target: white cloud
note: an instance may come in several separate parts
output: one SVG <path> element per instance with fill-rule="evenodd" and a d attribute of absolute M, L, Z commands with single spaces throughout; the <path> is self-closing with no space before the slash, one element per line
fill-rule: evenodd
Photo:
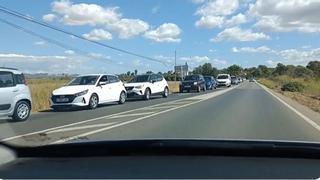
<path fill-rule="evenodd" d="M 266 40 L 271 38 L 267 35 L 263 33 L 257 33 L 253 32 L 250 30 L 243 30 L 238 27 L 234 27 L 232 28 L 228 28 L 218 34 L 216 38 L 211 39 L 211 41 L 216 42 L 225 41 L 223 40 L 230 41 L 249 41 Z"/>
<path fill-rule="evenodd" d="M 196 21 L 195 25 L 198 27 L 209 28 L 209 29 L 217 27 L 222 27 L 222 26 L 224 22 L 224 17 L 220 16 L 214 16 L 208 15 L 210 16 L 203 16 L 197 21 Z"/>
<path fill-rule="evenodd" d="M 211 16 L 228 15 L 233 14 L 238 8 L 239 7 L 239 3 L 238 0 L 213 0 L 206 2 L 206 3 L 197 9 L 196 13 L 197 15 L 206 16 L 213 15 Z"/>
<path fill-rule="evenodd" d="M 180 42 L 181 40 L 179 37 L 182 31 L 181 30 L 176 24 L 170 23 L 165 23 L 161 25 L 157 28 L 158 29 L 148 31 L 145 33 L 145 37 L 149 39 L 153 40 L 157 42 Z"/>
<path fill-rule="evenodd" d="M 111 30 L 118 33 L 119 34 L 119 38 L 123 39 L 127 39 L 140 34 L 143 33 L 149 29 L 149 27 L 148 23 L 138 19 L 121 19 L 121 20 L 109 26 Z"/>
<path fill-rule="evenodd" d="M 214 58 L 215 59 L 212 59 L 207 56 L 193 56 L 191 57 L 180 57 L 179 60 L 181 61 L 185 61 L 191 64 L 196 65 L 202 64 L 205 63 L 211 63 L 218 66 L 220 65 L 224 65 L 227 64 L 227 61 Z"/>
<path fill-rule="evenodd" d="M 80 26 L 81 25 L 102 26 L 111 31 L 118 34 L 119 38 L 126 39 L 143 33 L 149 29 L 148 23 L 143 21 L 139 19 L 135 19 L 123 18 L 121 13 L 118 11 L 120 7 L 102 7 L 98 5 L 94 4 L 90 4 L 82 3 L 74 4 L 68 0 L 62 1 L 54 1 L 52 4 L 52 11 L 59 15 L 61 17 L 61 21 L 65 24 L 70 25 L 76 25 Z"/>
<path fill-rule="evenodd" d="M 56 17 L 56 15 L 52 14 L 45 14 L 47 15 L 43 15 L 42 19 L 44 20 L 42 21 L 48 22 L 52 22 Z"/>
<path fill-rule="evenodd" d="M 64 51 L 65 54 L 72 55 L 76 53 L 72 50 L 68 50 Z"/>
<path fill-rule="evenodd" d="M 278 53 L 286 62 L 289 62 L 293 64 L 305 64 L 310 61 L 320 60 L 320 48 L 315 48 L 317 49 L 312 49 L 308 51 L 300 51 L 296 49 L 291 49 L 283 50 Z"/>
<path fill-rule="evenodd" d="M 54 1 L 52 4 L 52 11 L 62 16 L 62 20 L 65 24 L 72 25 L 108 25 L 116 22 L 120 19 L 122 15 L 117 11 L 120 8 L 116 7 L 109 7 L 105 8 L 95 4 L 88 4 L 84 3 L 74 4 L 70 1 L 68 0 L 64 0 L 62 1 Z"/>
<path fill-rule="evenodd" d="M 240 52 L 253 53 L 272 53 L 275 51 L 266 46 L 261 46 L 256 48 L 252 47 L 246 47 L 238 48 L 234 47 L 233 46 L 232 51 L 236 53 Z"/>
<path fill-rule="evenodd" d="M 236 15 L 231 17 L 231 18 L 226 21 L 226 25 L 228 26 L 232 26 L 242 24 L 247 22 L 247 19 L 245 15 L 241 13 L 240 13 Z"/>
<path fill-rule="evenodd" d="M 263 0 L 258 0 L 254 3 L 250 4 L 249 14 L 254 17 L 259 21 L 254 25 L 260 28 L 266 30 L 278 32 L 284 32 L 297 31 L 309 33 L 316 32 L 320 32 L 320 1 L 318 0 Z"/>
<path fill-rule="evenodd" d="M 86 34 L 83 34 L 83 37 L 87 39 L 95 41 L 106 40 L 111 40 L 112 38 L 112 34 L 107 31 L 106 31 L 102 29 L 93 29 L 92 31 Z"/>

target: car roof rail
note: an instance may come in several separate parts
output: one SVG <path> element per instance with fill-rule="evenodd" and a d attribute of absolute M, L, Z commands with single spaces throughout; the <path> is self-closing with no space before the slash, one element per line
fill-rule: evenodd
<path fill-rule="evenodd" d="M 19 70 L 15 68 L 4 67 L 0 67 L 0 69 L 4 69 L 13 70 Z"/>

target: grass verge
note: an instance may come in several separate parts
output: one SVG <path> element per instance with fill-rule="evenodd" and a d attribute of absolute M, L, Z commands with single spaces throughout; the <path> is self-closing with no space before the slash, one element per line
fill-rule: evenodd
<path fill-rule="evenodd" d="M 284 95 L 293 99 L 301 104 L 302 104 L 314 110 L 315 111 L 320 112 L 320 79 L 310 79 L 298 78 L 294 78 L 287 76 L 277 76 L 279 77 L 267 78 L 263 78 L 259 79 L 259 82 L 267 87 L 276 91 Z M 304 87 L 302 91 L 300 92 L 293 92 L 283 91 L 282 92 L 281 87 L 285 84 L 291 82 L 296 82 L 302 84 Z"/>

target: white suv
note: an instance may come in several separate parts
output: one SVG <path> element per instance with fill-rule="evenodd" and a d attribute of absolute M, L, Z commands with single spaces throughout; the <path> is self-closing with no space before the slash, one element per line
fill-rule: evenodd
<path fill-rule="evenodd" d="M 30 91 L 26 83 L 24 75 L 16 69 L 8 68 L 0 68 L 0 116 L 5 117 L 3 116 L 11 117 L 16 121 L 24 121 L 28 119 L 30 115 L 32 101 L 31 98 Z"/>
<path fill-rule="evenodd" d="M 159 74 L 147 74 L 145 75 L 139 75 L 133 78 L 130 82 L 125 84 L 125 89 L 126 87 L 128 97 L 142 97 L 146 100 L 150 100 L 149 99 L 151 95 L 156 95 L 158 94 L 163 96 L 164 97 L 168 97 L 169 93 L 169 88 L 167 82 L 163 76 Z"/>
<path fill-rule="evenodd" d="M 218 74 L 217 78 L 216 78 L 218 86 L 223 86 L 230 87 L 231 85 L 231 76 L 228 74 Z"/>
<path fill-rule="evenodd" d="M 50 100 L 51 107 L 55 110 L 59 110 L 65 107 L 73 107 L 77 106 L 83 107 L 87 107 L 91 109 L 94 109 L 100 104 L 112 102 L 117 102 L 121 104 L 125 103 L 126 99 L 126 91 L 122 82 L 115 75 L 95 74 L 90 75 L 85 75 L 79 76 L 74 79 L 65 86 L 60 88 L 53 91 Z"/>

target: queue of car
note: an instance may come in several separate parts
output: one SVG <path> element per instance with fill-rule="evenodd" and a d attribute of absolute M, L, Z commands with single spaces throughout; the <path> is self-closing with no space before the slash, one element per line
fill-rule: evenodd
<path fill-rule="evenodd" d="M 53 91 L 51 96 L 49 99 L 50 105 L 53 110 L 58 111 L 68 107 L 86 107 L 90 109 L 95 109 L 101 104 L 116 102 L 119 104 L 124 104 L 127 98 L 141 98 L 148 101 L 152 95 L 160 95 L 165 98 L 169 96 L 169 87 L 167 82 L 163 76 L 159 74 L 147 74 L 135 76 L 131 81 L 124 83 L 115 75 L 105 74 L 90 74 L 76 77 L 64 86 Z M 32 105 L 32 101 L 30 91 L 27 85 L 27 82 L 22 72 L 12 68 L 0 68 L 0 117 L 5 116 L 9 116 L 15 121 L 26 121 L 30 115 Z M 238 84 L 243 81 L 241 77 L 231 76 L 228 74 L 219 74 L 216 79 L 212 76 L 204 76 L 200 74 L 187 75 L 180 83 L 180 93 L 193 91 L 197 91 L 197 92 L 216 89 L 219 86 L 224 86 L 229 87 L 233 84 Z"/>

